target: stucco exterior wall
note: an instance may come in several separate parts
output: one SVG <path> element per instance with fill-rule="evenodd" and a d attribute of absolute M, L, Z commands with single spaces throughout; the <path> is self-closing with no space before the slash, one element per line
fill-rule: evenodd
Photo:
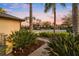
<path fill-rule="evenodd" d="M 14 31 L 18 31 L 20 28 L 20 21 L 18 21 L 6 18 L 0 18 L 0 33 L 3 33 L 8 35 L 12 33 Z M 10 42 L 6 41 L 7 48 L 6 49 L 6 54 L 9 54 L 12 50 L 12 46 L 13 46 L 12 42 Z"/>
<path fill-rule="evenodd" d="M 17 21 L 9 19 L 4 18 L 0 18 L 0 33 L 10 34 L 14 31 L 18 31 L 20 28 L 20 21 Z"/>

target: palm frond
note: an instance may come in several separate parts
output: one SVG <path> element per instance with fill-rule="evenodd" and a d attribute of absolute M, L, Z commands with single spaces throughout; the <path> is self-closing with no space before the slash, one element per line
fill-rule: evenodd
<path fill-rule="evenodd" d="M 52 6 L 52 3 L 46 3 L 45 6 L 44 12 L 45 12 L 49 11 Z"/>
<path fill-rule="evenodd" d="M 53 8 L 52 11 L 55 7 L 56 9 L 56 4 L 54 3 L 45 3 L 45 7 L 44 12 L 48 12 L 51 8 Z M 66 7 L 66 4 L 64 3 L 60 3 L 61 6 Z"/>
<path fill-rule="evenodd" d="M 60 2 L 61 6 L 66 7 L 66 4 L 65 3 L 61 3 Z"/>

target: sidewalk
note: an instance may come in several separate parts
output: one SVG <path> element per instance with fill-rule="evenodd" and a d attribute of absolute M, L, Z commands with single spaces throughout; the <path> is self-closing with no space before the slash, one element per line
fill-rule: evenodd
<path fill-rule="evenodd" d="M 48 40 L 46 39 L 40 38 L 38 39 L 43 41 L 46 42 L 46 43 L 36 50 L 30 54 L 28 55 L 31 56 L 48 56 L 47 50 L 45 49 L 47 46 L 47 44 Z"/>

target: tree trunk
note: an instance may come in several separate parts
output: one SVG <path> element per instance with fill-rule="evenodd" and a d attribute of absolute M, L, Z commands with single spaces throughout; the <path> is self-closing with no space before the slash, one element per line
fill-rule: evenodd
<path fill-rule="evenodd" d="M 55 34 L 56 26 L 56 4 L 54 4 L 54 10 L 53 8 L 54 14 L 54 32 Z"/>
<path fill-rule="evenodd" d="M 72 6 L 72 16 L 73 28 L 73 33 L 74 35 L 78 34 L 79 31 L 78 26 L 78 20 L 79 22 L 78 17 L 78 7 L 77 3 L 73 3 Z"/>
<path fill-rule="evenodd" d="M 32 3 L 29 4 L 29 10 L 30 8 L 29 13 L 30 14 L 29 17 L 30 15 L 29 20 L 29 31 L 32 31 L 33 27 L 32 20 Z"/>

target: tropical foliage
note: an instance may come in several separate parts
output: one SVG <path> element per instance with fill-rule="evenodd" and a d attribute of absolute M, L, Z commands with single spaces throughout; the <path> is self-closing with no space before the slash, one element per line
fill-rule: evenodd
<path fill-rule="evenodd" d="M 78 56 L 79 54 L 79 41 L 78 37 L 79 35 L 75 37 L 74 38 L 72 34 L 66 34 L 68 33 L 65 34 L 61 33 L 59 34 L 55 34 L 52 38 L 51 40 L 50 38 L 48 45 L 50 47 L 46 48 L 48 51 L 49 55 L 54 56 Z"/>
<path fill-rule="evenodd" d="M 40 32 L 39 35 L 39 37 L 50 38 L 52 38 L 52 35 L 55 33 L 51 32 Z"/>
<path fill-rule="evenodd" d="M 28 30 L 22 29 L 20 30 L 15 32 L 11 32 L 13 33 L 9 36 L 10 40 L 11 38 L 13 42 L 13 48 L 23 48 L 28 46 L 34 43 L 35 43 L 37 35 L 35 33 L 27 31 Z"/>
<path fill-rule="evenodd" d="M 39 35 L 39 37 L 51 38 L 55 35 L 53 32 L 40 32 Z M 58 34 L 63 34 L 64 35 L 69 33 L 67 32 L 62 32 L 60 33 L 55 33 Z"/>
<path fill-rule="evenodd" d="M 45 10 L 43 11 L 48 12 L 51 8 L 52 10 L 53 15 L 54 13 L 54 32 L 55 34 L 56 24 L 56 4 L 54 3 L 46 3 L 45 6 Z M 63 3 L 60 4 L 63 6 L 65 6 L 65 4 Z"/>

